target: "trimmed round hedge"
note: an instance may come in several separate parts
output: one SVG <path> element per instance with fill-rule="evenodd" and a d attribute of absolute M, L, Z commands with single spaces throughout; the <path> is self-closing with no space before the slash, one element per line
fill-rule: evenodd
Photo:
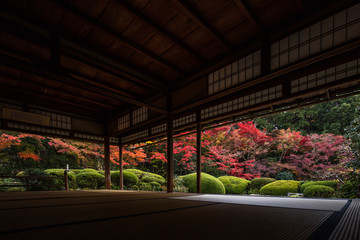
<path fill-rule="evenodd" d="M 285 196 L 290 192 L 295 193 L 299 192 L 300 182 L 292 180 L 280 180 L 278 181 L 272 182 L 264 186 L 260 189 L 260 194 L 265 195 L 284 196 Z"/>
<path fill-rule="evenodd" d="M 123 172 L 123 176 L 124 184 L 125 186 L 130 187 L 137 184 L 139 181 L 138 177 L 133 173 L 125 170 Z M 111 173 L 111 181 L 113 185 L 118 186 L 119 186 L 120 180 L 120 171 L 115 171 Z"/>
<path fill-rule="evenodd" d="M 44 171 L 47 174 L 51 176 L 60 177 L 62 177 L 62 179 L 54 179 L 52 180 L 52 184 L 61 185 L 65 186 L 64 179 L 63 181 L 65 169 L 48 169 Z M 69 185 L 70 188 L 76 188 L 76 176 L 74 173 L 70 172 L 68 172 L 67 175 L 68 175 Z M 55 188 L 58 189 L 59 187 Z"/>
<path fill-rule="evenodd" d="M 148 182 L 146 183 L 152 182 L 156 182 L 162 185 L 164 185 L 166 182 L 165 178 L 160 175 L 154 173 L 142 171 L 137 169 L 125 169 L 124 172 L 128 171 L 129 172 L 133 173 L 139 178 L 140 182 Z"/>
<path fill-rule="evenodd" d="M 306 197 L 315 197 L 326 198 L 330 198 L 334 196 L 335 192 L 335 191 L 332 187 L 321 185 L 312 185 L 305 188 L 304 195 Z"/>
<path fill-rule="evenodd" d="M 250 181 L 248 180 L 232 176 L 220 176 L 222 177 L 218 177 L 218 178 L 223 184 L 225 188 L 226 194 L 239 194 L 243 193 L 250 183 Z"/>
<path fill-rule="evenodd" d="M 309 182 L 306 182 L 301 185 L 300 190 L 303 194 L 305 190 L 305 189 L 310 186 L 314 185 L 318 185 L 327 186 L 333 188 L 336 192 L 337 186 L 337 182 L 335 181 L 313 181 Z"/>
<path fill-rule="evenodd" d="M 249 193 L 259 193 L 260 189 L 264 186 L 277 180 L 273 178 L 254 178 L 253 180 L 252 178 L 249 188 Z"/>
<path fill-rule="evenodd" d="M 222 182 L 218 179 L 211 175 L 205 173 L 201 173 L 201 193 L 216 194 L 225 194 L 225 188 Z M 196 173 L 192 173 L 184 176 L 180 176 L 184 181 L 184 185 L 189 188 L 189 192 L 196 193 L 197 189 Z"/>
<path fill-rule="evenodd" d="M 96 172 L 95 172 L 87 171 L 89 172 L 78 173 L 80 174 L 76 175 L 76 179 L 78 186 L 79 187 L 83 189 L 85 188 L 94 189 L 103 188 L 105 185 L 105 178 L 103 175 Z"/>

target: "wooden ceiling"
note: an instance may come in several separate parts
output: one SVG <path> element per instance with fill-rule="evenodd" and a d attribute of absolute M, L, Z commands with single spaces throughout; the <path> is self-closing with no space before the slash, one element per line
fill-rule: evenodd
<path fill-rule="evenodd" d="M 5 97 L 99 119 L 107 119 L 136 106 L 145 106 L 152 110 L 163 114 L 168 111 L 167 107 L 150 105 L 149 101 L 165 96 L 178 87 L 192 81 L 194 77 L 203 76 L 222 64 L 228 62 L 246 52 L 272 40 L 277 39 L 308 24 L 357 2 L 348 0 L 158 0 L 2 0 L 0 8 L 0 94 Z"/>

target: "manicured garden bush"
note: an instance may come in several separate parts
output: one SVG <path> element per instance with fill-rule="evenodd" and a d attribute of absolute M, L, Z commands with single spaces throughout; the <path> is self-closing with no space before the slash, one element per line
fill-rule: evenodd
<path fill-rule="evenodd" d="M 147 172 L 136 169 L 125 169 L 124 172 L 127 171 L 133 173 L 138 177 L 140 182 L 157 182 L 161 184 L 162 185 L 164 185 L 166 182 L 165 178 L 157 174 L 151 173 L 152 172 Z"/>
<path fill-rule="evenodd" d="M 225 188 L 226 194 L 239 194 L 243 193 L 250 183 L 250 181 L 248 180 L 232 176 L 222 176 L 218 178 L 223 184 Z"/>
<path fill-rule="evenodd" d="M 360 182 L 356 181 L 347 181 L 339 187 L 336 193 L 336 197 L 339 198 L 348 198 L 353 199 L 357 197 L 358 187 L 360 184 Z"/>
<path fill-rule="evenodd" d="M 59 177 L 63 178 L 61 179 L 54 179 L 48 182 L 50 183 L 47 184 L 63 185 L 59 187 L 54 187 L 50 189 L 53 190 L 58 189 L 62 189 L 62 187 L 65 187 L 64 179 L 64 175 L 65 169 L 48 169 L 44 171 L 50 176 Z M 68 172 L 69 187 L 71 188 L 75 188 L 77 187 L 76 180 L 76 176 L 74 173 L 70 172 Z"/>
<path fill-rule="evenodd" d="M 272 182 L 276 181 L 276 179 L 272 178 L 254 178 L 253 180 L 252 178 L 249 188 L 249 193 L 252 194 L 258 194 L 261 188 L 266 185 Z"/>
<path fill-rule="evenodd" d="M 307 197 L 315 197 L 326 198 L 330 198 L 335 195 L 335 191 L 332 187 L 321 185 L 311 185 L 307 187 L 306 187 L 304 192 L 304 196 Z"/>
<path fill-rule="evenodd" d="M 210 175 L 205 173 L 201 173 L 201 193 L 218 194 L 225 194 L 225 188 L 222 182 L 218 179 Z M 192 173 L 181 177 L 184 181 L 184 185 L 189 188 L 189 192 L 191 192 L 195 193 L 197 190 L 196 177 L 196 173 Z"/>
<path fill-rule="evenodd" d="M 260 189 L 260 194 L 267 195 L 281 196 L 285 196 L 290 192 L 295 193 L 299 192 L 300 182 L 292 180 L 280 180 L 278 181 L 272 182 L 264 186 Z"/>
<path fill-rule="evenodd" d="M 305 182 L 305 183 L 301 185 L 300 190 L 300 191 L 304 193 L 305 189 L 309 186 L 316 185 L 320 185 L 327 186 L 333 188 L 336 192 L 337 186 L 337 182 L 335 181 L 312 181 L 310 182 Z"/>
<path fill-rule="evenodd" d="M 92 172 L 88 171 L 89 172 L 78 173 L 80 174 L 76 175 L 76 179 L 78 186 L 79 187 L 83 189 L 85 188 L 94 189 L 103 188 L 105 184 L 105 177 L 102 175 L 96 172 Z"/>
<path fill-rule="evenodd" d="M 84 169 L 81 169 L 83 170 L 79 173 L 89 172 L 94 173 L 98 173 L 98 171 L 94 169 L 88 168 Z"/>
<path fill-rule="evenodd" d="M 124 169 L 123 174 L 124 186 L 129 187 L 130 187 L 137 184 L 139 181 L 138 177 L 133 173 L 125 170 Z M 120 172 L 118 171 L 113 171 L 111 174 L 111 183 L 116 186 L 119 186 L 120 180 Z"/>

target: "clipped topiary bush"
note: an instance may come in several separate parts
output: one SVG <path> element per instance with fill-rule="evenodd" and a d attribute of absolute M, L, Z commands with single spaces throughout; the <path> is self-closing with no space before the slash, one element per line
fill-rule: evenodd
<path fill-rule="evenodd" d="M 315 197 L 326 198 L 330 198 L 335 195 L 335 191 L 332 187 L 321 185 L 311 185 L 307 187 L 306 187 L 304 192 L 304 196 L 307 197 Z"/>
<path fill-rule="evenodd" d="M 123 174 L 124 186 L 129 187 L 130 187 L 137 184 L 139 181 L 138 177 L 133 173 L 125 170 L 124 169 Z M 111 181 L 115 186 L 119 186 L 120 180 L 120 171 L 113 171 L 111 174 Z"/>
<path fill-rule="evenodd" d="M 225 188 L 222 182 L 218 179 L 210 175 L 205 173 L 201 173 L 201 193 L 216 194 L 225 194 Z M 196 173 L 192 173 L 181 177 L 184 181 L 184 185 L 189 188 L 189 192 L 191 192 L 195 193 L 197 189 L 196 178 Z"/>
<path fill-rule="evenodd" d="M 92 172 L 88 171 L 89 172 L 78 173 L 80 174 L 76 175 L 76 179 L 78 186 L 79 187 L 83 189 L 85 188 L 96 189 L 103 188 L 105 184 L 105 177 L 102 175 L 96 172 Z"/>
<path fill-rule="evenodd" d="M 295 193 L 299 192 L 300 182 L 292 180 L 280 180 L 278 181 L 272 182 L 264 186 L 260 189 L 260 194 L 267 195 L 281 196 L 285 196 L 290 192 Z"/>
<path fill-rule="evenodd" d="M 276 179 L 272 178 L 254 178 L 253 180 L 252 178 L 249 188 L 249 193 L 252 194 L 258 194 L 261 188 L 266 185 L 272 182 L 276 181 Z"/>
<path fill-rule="evenodd" d="M 133 173 L 138 177 L 140 182 L 157 182 L 162 185 L 164 185 L 166 182 L 165 178 L 157 174 L 151 173 L 152 172 L 147 172 L 136 169 L 125 169 L 124 172 L 128 171 L 129 172 Z"/>
<path fill-rule="evenodd" d="M 232 176 L 222 176 L 218 178 L 223 184 L 225 188 L 226 194 L 239 194 L 243 193 L 250 183 L 250 181 L 248 180 Z"/>
<path fill-rule="evenodd" d="M 51 184 L 60 185 L 65 186 L 64 179 L 63 180 L 64 176 L 65 169 L 48 169 L 44 172 L 51 176 L 57 177 L 61 177 L 63 179 L 55 179 L 51 180 Z M 75 188 L 77 187 L 76 180 L 76 176 L 74 173 L 70 172 L 68 172 L 69 187 L 71 188 Z M 63 187 L 55 187 L 50 189 L 56 189 L 60 189 Z"/>
<path fill-rule="evenodd" d="M 98 170 L 88 168 L 86 169 L 81 169 L 83 170 L 79 173 L 89 172 L 96 173 L 98 173 Z"/>
<path fill-rule="evenodd" d="M 310 186 L 314 185 L 318 185 L 327 186 L 333 188 L 336 192 L 337 186 L 337 182 L 335 181 L 312 181 L 310 182 L 305 182 L 305 183 L 301 185 L 300 190 L 303 194 L 305 190 L 305 189 Z"/>

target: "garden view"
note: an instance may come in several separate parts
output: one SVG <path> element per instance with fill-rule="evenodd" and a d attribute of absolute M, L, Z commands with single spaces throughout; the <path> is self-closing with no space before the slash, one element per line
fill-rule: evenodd
<path fill-rule="evenodd" d="M 202 132 L 202 192 L 221 194 L 256 194 L 285 196 L 289 193 L 304 193 L 305 197 L 326 197 L 355 198 L 360 182 L 359 163 L 360 143 L 360 95 L 343 99 L 247 121 L 214 127 Z M 25 176 L 63 176 L 66 164 L 70 166 L 69 179 L 70 189 L 103 189 L 105 181 L 103 167 L 104 154 L 102 145 L 92 143 L 27 134 L 1 131 L 0 142 L 0 175 Z M 134 190 L 166 191 L 166 141 L 159 141 L 155 143 L 150 142 L 125 147 L 123 151 L 124 159 L 124 181 L 125 189 Z M 196 134 L 184 133 L 174 140 L 175 177 L 174 182 L 174 191 L 189 192 L 196 192 Z M 119 150 L 117 146 L 111 146 L 111 176 L 113 189 L 119 189 Z M 7 177 L 0 180 L 0 191 L 25 191 L 24 187 L 16 187 L 16 183 L 21 184 L 21 179 Z M 36 184 L 51 181 L 46 179 L 32 179 L 33 185 L 26 190 L 54 190 L 60 187 L 37 187 Z M 56 179 L 56 184 L 63 184 L 62 179 Z M 15 187 L 1 187 L 12 183 Z"/>

